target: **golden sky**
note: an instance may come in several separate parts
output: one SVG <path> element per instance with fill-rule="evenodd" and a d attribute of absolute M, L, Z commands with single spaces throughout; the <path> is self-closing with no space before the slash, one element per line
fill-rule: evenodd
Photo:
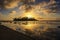
<path fill-rule="evenodd" d="M 57 7 L 58 4 L 57 4 L 57 1 L 54 0 L 4 0 L 4 1 L 0 1 L 2 3 L 0 4 L 0 20 L 12 20 L 13 18 L 16 18 L 16 17 L 24 17 L 24 16 L 28 16 L 28 17 L 34 17 L 34 18 L 37 18 L 40 19 L 40 18 L 43 18 L 43 19 L 56 19 L 56 18 L 59 19 L 60 18 L 60 14 L 59 14 L 59 7 Z M 56 7 L 57 7 L 57 8 Z"/>

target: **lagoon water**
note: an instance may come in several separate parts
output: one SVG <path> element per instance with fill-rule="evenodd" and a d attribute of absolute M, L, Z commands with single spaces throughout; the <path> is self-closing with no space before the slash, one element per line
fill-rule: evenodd
<path fill-rule="evenodd" d="M 60 27 L 60 22 L 47 22 L 43 21 L 45 22 L 41 21 L 20 21 L 16 22 L 18 21 L 15 21 L 11 22 L 1 22 L 2 25 L 7 26 L 7 27 L 19 32 L 26 34 L 26 31 L 30 31 L 31 32 L 35 34 L 33 35 L 40 35 L 41 31 L 43 33 L 45 31 L 49 28 L 58 28 L 59 25 Z M 28 35 L 28 34 L 27 33 L 27 35 Z"/>

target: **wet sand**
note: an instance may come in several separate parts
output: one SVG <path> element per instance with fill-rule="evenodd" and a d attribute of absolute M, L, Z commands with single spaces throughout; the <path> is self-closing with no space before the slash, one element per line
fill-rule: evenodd
<path fill-rule="evenodd" d="M 35 39 L 31 37 L 18 32 L 11 29 L 5 26 L 1 25 L 0 26 L 0 40 L 35 40 Z"/>

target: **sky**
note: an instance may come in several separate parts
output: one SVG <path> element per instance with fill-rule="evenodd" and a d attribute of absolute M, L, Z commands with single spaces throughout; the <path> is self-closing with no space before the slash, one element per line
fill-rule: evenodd
<path fill-rule="evenodd" d="M 0 20 L 12 20 L 13 18 L 20 17 L 22 14 L 23 16 L 25 12 L 26 15 L 26 12 L 30 12 L 28 13 L 32 12 L 32 14 L 39 15 L 39 17 L 37 18 L 41 19 L 39 18 L 50 19 L 54 19 L 58 20 L 60 17 L 60 0 L 0 0 Z"/>

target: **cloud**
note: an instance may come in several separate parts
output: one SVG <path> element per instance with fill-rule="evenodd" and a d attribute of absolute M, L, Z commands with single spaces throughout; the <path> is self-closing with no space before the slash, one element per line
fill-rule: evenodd
<path fill-rule="evenodd" d="M 13 11 L 11 12 L 7 15 L 0 13 L 0 20 L 13 20 L 13 18 L 15 18 L 17 13 L 15 12 L 17 11 Z"/>
<path fill-rule="evenodd" d="M 34 9 L 35 10 L 39 10 L 45 13 L 55 13 L 56 11 L 56 1 L 54 0 L 50 0 L 49 2 L 43 1 L 37 4 L 32 5 L 28 5 L 28 3 L 26 3 L 26 4 L 19 7 L 20 10 L 26 10 L 26 11 Z M 35 0 L 32 1 L 35 2 Z M 30 2 L 29 4 L 31 4 Z"/>
<path fill-rule="evenodd" d="M 21 0 L 0 0 L 0 5 L 3 9 L 4 8 L 8 9 L 17 7 L 20 1 Z"/>
<path fill-rule="evenodd" d="M 0 13 L 0 20 L 6 20 L 7 18 L 4 14 Z"/>
<path fill-rule="evenodd" d="M 12 3 L 7 3 L 9 4 L 5 5 L 5 8 L 9 9 L 10 8 L 14 8 L 18 6 L 18 2 L 10 2 Z"/>
<path fill-rule="evenodd" d="M 39 3 L 36 3 L 36 0 L 4 0 L 3 2 L 0 1 L 1 2 L 1 5 L 0 6 L 1 6 L 7 9 L 14 8 L 18 6 L 19 3 L 22 2 L 23 4 L 19 6 L 19 9 L 20 10 L 18 14 L 20 14 L 21 11 L 23 11 L 24 13 L 26 12 L 32 12 L 35 13 L 36 15 L 38 14 L 39 15 L 43 17 L 58 17 L 56 15 L 60 9 L 59 8 L 57 9 L 57 7 L 58 5 L 56 4 L 57 3 L 55 0 L 50 0 L 49 2 L 47 2 L 44 0 L 45 1 L 39 2 Z M 8 16 L 7 19 L 9 18 L 10 19 L 12 20 L 13 18 L 15 18 L 15 17 L 19 17 L 19 15 L 16 15 L 17 13 L 16 11 L 12 11 L 12 12 L 8 13 Z M 32 3 L 35 3 L 35 4 L 32 4 Z M 43 15 L 40 15 L 40 14 L 43 14 Z M 22 12 L 21 14 L 23 14 Z M 24 11 L 26 11 L 24 12 Z M 59 10 L 58 9 L 59 9 Z M 58 11 L 57 10 L 58 10 Z"/>
<path fill-rule="evenodd" d="M 57 18 L 57 14 L 56 16 L 57 12 L 57 5 L 55 0 L 50 0 L 49 2 L 43 1 L 37 4 L 31 5 L 26 4 L 26 5 L 23 6 L 23 5 L 18 8 L 21 10 L 22 10 L 22 9 L 26 11 L 27 12 L 33 11 L 35 13 L 40 15 L 41 16 L 47 18 L 45 17 L 52 18 L 52 17 L 55 18 L 53 17 Z M 44 14 L 42 15 L 39 14 Z"/>
<path fill-rule="evenodd" d="M 15 18 L 17 13 L 15 12 L 17 11 L 13 11 L 8 14 L 8 19 L 13 20 L 13 18 Z"/>

